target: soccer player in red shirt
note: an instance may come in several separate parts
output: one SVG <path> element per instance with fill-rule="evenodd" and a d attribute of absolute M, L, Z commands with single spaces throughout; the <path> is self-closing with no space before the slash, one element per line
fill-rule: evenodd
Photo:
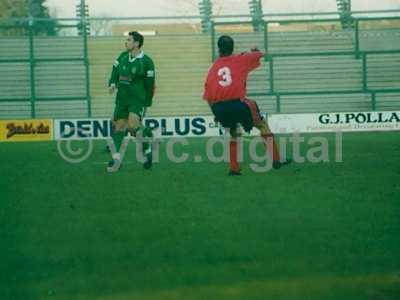
<path fill-rule="evenodd" d="M 225 128 L 229 128 L 231 137 L 230 146 L 230 170 L 229 175 L 241 175 L 240 169 L 237 158 L 237 139 L 239 135 L 236 125 L 241 124 L 245 131 L 248 132 L 254 127 L 258 129 L 267 147 L 269 139 L 272 142 L 272 148 L 273 168 L 278 169 L 283 165 L 288 164 L 290 161 L 281 162 L 278 148 L 273 135 L 266 122 L 260 114 L 258 106 L 256 102 L 246 98 L 246 83 L 248 75 L 250 72 L 260 66 L 260 60 L 265 54 L 254 48 L 249 52 L 237 55 L 233 55 L 234 41 L 230 36 L 224 35 L 218 39 L 219 58 L 214 63 L 209 70 L 205 84 L 203 97 L 209 104 L 216 119 Z"/>

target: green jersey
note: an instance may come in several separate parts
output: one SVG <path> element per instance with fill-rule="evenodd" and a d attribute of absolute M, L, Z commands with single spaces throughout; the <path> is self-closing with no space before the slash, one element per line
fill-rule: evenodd
<path fill-rule="evenodd" d="M 115 84 L 118 88 L 117 99 L 123 99 L 128 102 L 134 101 L 138 101 L 145 107 L 151 106 L 155 88 L 155 69 L 154 64 L 151 58 L 142 52 L 137 57 L 132 57 L 128 51 L 125 51 L 117 58 L 113 65 L 111 76 L 109 81 L 109 85 Z"/>

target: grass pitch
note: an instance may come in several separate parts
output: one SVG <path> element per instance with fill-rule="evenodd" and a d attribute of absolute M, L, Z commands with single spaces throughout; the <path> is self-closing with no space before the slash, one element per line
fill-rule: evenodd
<path fill-rule="evenodd" d="M 151 171 L 145 171 L 134 159 L 133 148 L 129 149 L 123 168 L 116 174 L 106 174 L 104 164 L 109 158 L 104 142 L 95 142 L 93 153 L 87 161 L 74 165 L 61 160 L 55 143 L 0 143 L 1 174 L 0 187 L 0 299 L 109 300 L 182 300 L 215 299 L 254 300 L 258 299 L 361 300 L 394 300 L 400 297 L 400 133 L 379 133 L 343 134 L 343 163 L 334 163 L 334 135 L 325 135 L 330 143 L 330 163 L 292 164 L 280 170 L 254 174 L 244 162 L 242 177 L 227 177 L 227 164 L 186 162 L 178 165 L 165 159 L 163 145 L 161 160 Z M 205 139 L 192 139 L 189 146 L 177 147 L 178 152 L 186 149 L 191 154 L 204 154 Z M 310 148 L 303 144 L 303 154 Z"/>

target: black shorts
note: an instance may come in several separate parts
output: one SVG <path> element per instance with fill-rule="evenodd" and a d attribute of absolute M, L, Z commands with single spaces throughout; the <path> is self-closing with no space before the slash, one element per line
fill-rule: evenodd
<path fill-rule="evenodd" d="M 237 99 L 233 100 L 218 102 L 211 106 L 212 111 L 218 122 L 225 128 L 236 128 L 238 124 L 241 124 L 244 130 L 247 132 L 251 131 L 252 128 L 260 123 L 263 119 L 260 113 L 257 103 L 254 101 L 247 99 L 241 100 Z"/>

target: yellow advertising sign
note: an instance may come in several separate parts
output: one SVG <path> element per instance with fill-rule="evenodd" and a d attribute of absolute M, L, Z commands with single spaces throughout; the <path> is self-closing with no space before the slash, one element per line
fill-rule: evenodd
<path fill-rule="evenodd" d="M 53 121 L 48 119 L 36 119 L 34 120 L 0 120 L 0 142 L 6 142 L 29 141 L 48 141 L 53 139 Z"/>

